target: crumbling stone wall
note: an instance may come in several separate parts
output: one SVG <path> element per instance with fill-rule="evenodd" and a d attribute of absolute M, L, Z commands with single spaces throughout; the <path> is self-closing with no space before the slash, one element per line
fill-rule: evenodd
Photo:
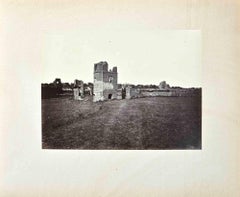
<path fill-rule="evenodd" d="M 73 90 L 74 100 L 82 100 L 83 96 L 83 93 L 80 88 L 74 88 Z"/>
<path fill-rule="evenodd" d="M 94 95 L 93 102 L 100 101 L 111 99 L 117 99 L 118 96 L 117 91 L 118 86 L 117 85 L 118 78 L 117 67 L 113 67 L 113 69 L 112 70 L 108 70 L 108 63 L 106 62 L 101 62 L 94 64 L 94 87 L 93 89 Z"/>
<path fill-rule="evenodd" d="M 117 98 L 118 100 L 123 99 L 123 93 L 122 89 L 119 88 L 117 91 Z"/>
<path fill-rule="evenodd" d="M 154 91 L 143 91 L 142 94 L 143 97 L 147 97 L 162 96 L 174 96 L 173 93 L 174 92 L 168 91 L 162 91 L 156 90 Z"/>
<path fill-rule="evenodd" d="M 145 89 L 128 87 L 126 89 L 126 99 L 138 98 L 145 97 L 151 97 L 162 96 L 169 97 L 174 96 L 178 97 L 193 96 L 199 96 L 201 93 L 201 89 L 199 88 L 191 88 L 173 89 L 162 90 L 156 89 Z"/>
<path fill-rule="evenodd" d="M 84 84 L 82 80 L 76 80 L 78 79 L 74 80 L 74 84 L 73 93 L 74 100 L 82 100 L 82 99 L 84 96 Z"/>
<path fill-rule="evenodd" d="M 139 88 L 126 87 L 126 99 L 136 98 L 143 97 L 142 92 L 141 94 L 141 89 Z"/>

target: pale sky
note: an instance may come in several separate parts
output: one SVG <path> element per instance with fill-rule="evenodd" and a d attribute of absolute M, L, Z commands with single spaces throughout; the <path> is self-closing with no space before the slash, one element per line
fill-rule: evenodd
<path fill-rule="evenodd" d="M 44 49 L 43 82 L 51 82 L 57 77 L 61 78 L 63 82 L 73 82 L 74 79 L 80 79 L 86 82 L 93 82 L 93 64 L 102 61 L 107 61 L 110 68 L 117 65 L 119 74 L 118 83 L 148 84 L 158 84 L 165 79 L 170 85 L 188 87 L 201 87 L 201 52 L 201 45 L 200 31 L 182 30 L 169 30 L 147 29 L 135 30 L 130 28 L 116 30 L 96 28 L 88 28 L 86 29 L 72 29 L 65 31 L 52 34 L 47 34 L 45 37 Z"/>

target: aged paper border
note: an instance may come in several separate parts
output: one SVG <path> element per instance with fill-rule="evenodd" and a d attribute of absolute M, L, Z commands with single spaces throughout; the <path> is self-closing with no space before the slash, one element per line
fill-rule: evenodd
<path fill-rule="evenodd" d="M 43 21 L 39 20 L 37 14 L 45 14 L 50 12 L 54 17 L 64 7 L 90 6 L 94 9 L 100 3 L 96 1 L 50 1 L 44 0 L 40 2 L 30 0 L 16 1 L 2 1 L 0 5 L 1 26 L 0 33 L 1 66 L 0 75 L 1 114 L 0 135 L 1 144 L 0 153 L 0 196 L 125 196 L 218 196 L 240 196 L 239 155 L 238 151 L 240 147 L 239 120 L 240 115 L 239 108 L 240 97 L 239 78 L 240 69 L 239 64 L 239 23 L 239 4 L 237 0 L 220 0 L 202 1 L 198 0 L 178 1 L 129 1 L 101 1 L 109 12 L 112 8 L 141 10 L 145 9 L 147 14 L 139 15 L 139 22 L 144 20 L 147 15 L 153 13 L 158 16 L 155 21 L 161 29 L 194 29 L 201 30 L 202 34 L 203 115 L 202 122 L 203 139 L 202 150 L 196 151 L 49 151 L 41 150 L 41 130 L 40 91 L 41 57 L 41 43 L 35 28 L 41 27 L 40 31 L 47 31 Z M 27 49 L 28 53 L 21 53 L 22 48 Z M 149 25 L 154 21 L 148 20 Z M 25 34 L 26 27 L 29 33 Z"/>

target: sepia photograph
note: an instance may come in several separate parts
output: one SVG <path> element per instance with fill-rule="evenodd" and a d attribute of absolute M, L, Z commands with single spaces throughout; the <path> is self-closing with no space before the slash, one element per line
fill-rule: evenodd
<path fill-rule="evenodd" d="M 240 60 L 239 55 L 240 5 L 238 0 L 100 0 L 0 0 L 0 163 L 0 197 L 155 197 L 240 197 L 240 191 L 240 131 L 239 111 L 240 99 Z"/>
<path fill-rule="evenodd" d="M 153 30 L 147 28 L 140 31 L 129 30 L 123 32 L 109 31 L 103 31 L 96 29 L 86 29 L 82 32 L 71 31 L 56 35 L 48 35 L 46 46 L 46 61 L 44 78 L 48 83 L 41 83 L 42 115 L 42 149 L 111 149 L 124 150 L 133 149 L 137 150 L 160 149 L 201 149 L 201 98 L 202 94 L 201 83 L 201 44 L 201 36 L 200 31 L 182 30 Z"/>

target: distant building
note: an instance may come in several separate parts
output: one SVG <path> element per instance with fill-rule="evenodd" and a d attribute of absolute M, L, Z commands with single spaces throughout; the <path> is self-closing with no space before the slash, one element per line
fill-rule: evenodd
<path fill-rule="evenodd" d="M 170 85 L 165 82 L 167 81 L 162 81 L 161 83 L 160 81 L 159 88 L 161 90 L 166 90 L 170 89 Z"/>
<path fill-rule="evenodd" d="M 60 78 L 56 78 L 53 82 L 48 84 L 46 82 L 45 84 L 41 84 L 41 94 L 42 98 L 52 98 L 57 97 L 63 93 L 63 85 Z"/>
<path fill-rule="evenodd" d="M 105 61 L 101 61 L 101 62 L 94 64 L 94 88 L 93 93 L 94 95 L 93 102 L 100 101 L 111 99 L 117 99 L 118 93 L 117 95 L 118 86 L 117 81 L 118 83 L 118 78 L 117 67 L 113 67 L 113 69 L 108 70 L 108 63 Z"/>

